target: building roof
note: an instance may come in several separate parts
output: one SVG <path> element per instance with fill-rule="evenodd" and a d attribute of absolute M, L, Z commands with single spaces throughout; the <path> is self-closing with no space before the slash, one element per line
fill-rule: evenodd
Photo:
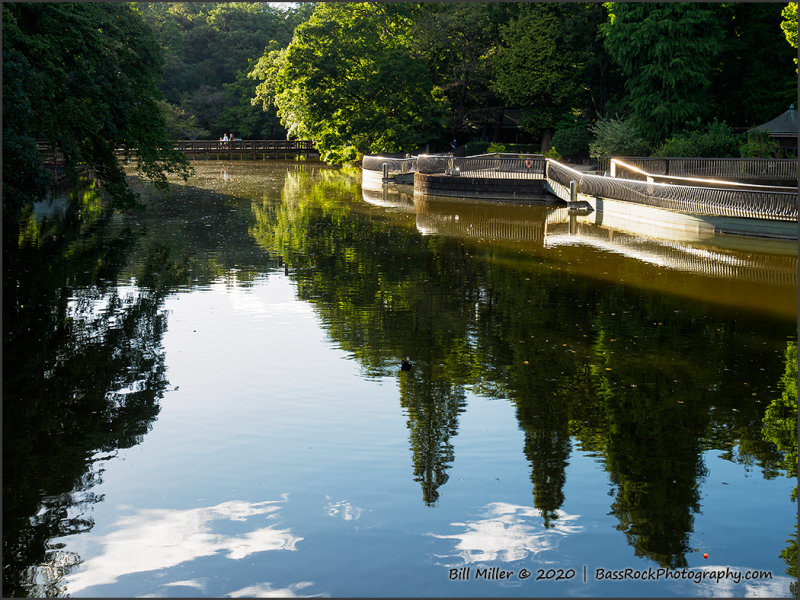
<path fill-rule="evenodd" d="M 798 114 L 793 104 L 788 108 L 790 109 L 768 122 L 752 128 L 750 131 L 761 130 L 765 130 L 769 132 L 772 137 L 796 137 L 798 134 Z"/>

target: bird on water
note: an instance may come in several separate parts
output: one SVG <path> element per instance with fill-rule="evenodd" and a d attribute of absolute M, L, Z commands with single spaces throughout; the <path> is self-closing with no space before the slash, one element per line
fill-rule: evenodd
<path fill-rule="evenodd" d="M 413 365 L 410 360 L 407 356 L 402 362 L 401 360 L 401 369 L 404 371 L 410 371 Z"/>

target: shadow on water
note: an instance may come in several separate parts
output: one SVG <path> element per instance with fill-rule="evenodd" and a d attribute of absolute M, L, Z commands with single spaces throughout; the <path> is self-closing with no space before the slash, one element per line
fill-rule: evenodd
<path fill-rule="evenodd" d="M 671 568 L 685 565 L 706 470 L 702 453 L 718 449 L 727 460 L 759 468 L 766 479 L 787 471 L 787 458 L 797 447 L 781 435 L 791 411 L 771 407 L 779 396 L 796 409 L 796 392 L 781 377 L 797 353 L 786 340 L 794 331 L 796 316 L 784 307 L 793 287 L 781 279 L 768 284 L 775 311 L 737 310 L 702 291 L 710 279 L 732 297 L 765 282 L 697 272 L 688 275 L 635 258 L 623 250 L 585 257 L 577 246 L 547 248 L 549 207 L 457 207 L 400 196 L 366 203 L 356 179 L 324 168 L 305 165 L 232 177 L 224 165 L 203 171 L 195 186 L 176 185 L 168 197 L 144 192 L 148 213 L 118 218 L 102 211 L 94 198 L 81 198 L 82 221 L 67 215 L 60 223 L 24 219 L 18 247 L 4 259 L 4 579 L 6 595 L 55 595 L 60 579 L 81 557 L 61 555 L 49 540 L 93 527 L 86 507 L 100 500 L 91 491 L 101 479 L 102 456 L 139 443 L 159 412 L 159 402 L 167 387 L 161 341 L 167 324 L 162 305 L 167 295 L 221 281 L 244 287 L 285 260 L 300 300 L 311 302 L 328 337 L 357 360 L 365 378 L 397 377 L 399 404 L 407 420 L 411 466 L 423 503 L 434 507 L 447 489 L 448 473 L 456 458 L 454 442 L 469 393 L 511 402 L 524 437 L 521 449 L 530 468 L 531 501 L 547 527 L 553 527 L 565 502 L 566 470 L 573 450 L 593 453 L 607 471 L 612 488 L 611 510 L 635 553 Z M 399 361 L 409 355 L 415 363 L 412 371 L 399 373 Z M 652 243 L 645 240 L 627 240 L 624 247 Z M 764 267 L 785 270 L 781 260 Z M 518 219 L 520 209 L 538 217 Z"/>

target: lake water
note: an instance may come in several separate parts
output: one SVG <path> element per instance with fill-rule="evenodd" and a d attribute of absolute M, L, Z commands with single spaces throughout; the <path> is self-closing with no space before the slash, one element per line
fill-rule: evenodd
<path fill-rule="evenodd" d="M 797 244 L 740 238 L 672 239 L 577 222 L 559 208 L 416 197 L 407 189 L 361 190 L 358 177 L 311 162 L 195 162 L 196 178 L 174 184 L 166 198 L 144 186 L 145 213 L 108 215 L 89 193 L 59 221 L 28 217 L 17 250 L 4 258 L 4 595 L 139 596 L 677 597 L 790 596 L 797 589 L 796 382 Z M 407 355 L 415 366 L 405 373 L 399 363 Z"/>

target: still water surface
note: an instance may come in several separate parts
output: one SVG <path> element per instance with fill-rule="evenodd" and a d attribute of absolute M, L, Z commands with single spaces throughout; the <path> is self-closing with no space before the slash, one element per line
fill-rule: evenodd
<path fill-rule="evenodd" d="M 311 162 L 197 162 L 195 179 L 174 183 L 168 197 L 143 187 L 147 213 L 107 216 L 89 194 L 83 201 L 81 222 L 30 218 L 7 265 L 4 306 L 4 595 L 141 596 L 529 596 L 789 597 L 796 588 L 796 412 L 797 268 L 796 244 L 723 238 L 701 241 L 660 239 L 573 221 L 553 207 L 456 202 L 399 192 L 362 190 L 354 177 Z M 405 355 L 415 363 L 410 373 L 398 368 Z M 627 568 L 628 579 L 609 578 Z"/>

